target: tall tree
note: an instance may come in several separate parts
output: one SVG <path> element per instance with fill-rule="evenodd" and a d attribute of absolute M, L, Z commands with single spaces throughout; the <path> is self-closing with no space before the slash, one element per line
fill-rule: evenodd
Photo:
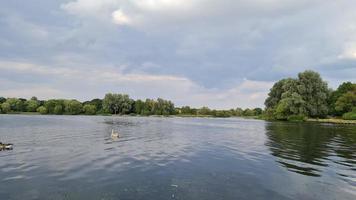
<path fill-rule="evenodd" d="M 304 101 L 305 103 L 305 108 L 308 115 L 312 117 L 325 117 L 328 113 L 328 99 L 330 95 L 330 91 L 326 82 L 320 77 L 319 73 L 312 71 L 307 70 L 307 71 L 298 74 L 298 92 Z"/>
<path fill-rule="evenodd" d="M 107 111 L 113 114 L 127 114 L 131 109 L 133 104 L 133 100 L 129 98 L 129 96 L 125 94 L 115 94 L 109 93 L 107 94 L 106 94 L 104 99 L 103 102 L 103 108 Z"/>

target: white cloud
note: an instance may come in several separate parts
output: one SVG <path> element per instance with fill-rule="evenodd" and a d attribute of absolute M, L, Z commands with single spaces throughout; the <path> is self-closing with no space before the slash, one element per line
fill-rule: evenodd
<path fill-rule="evenodd" d="M 131 19 L 125 14 L 120 10 L 117 10 L 112 13 L 112 17 L 114 22 L 115 23 L 119 25 L 130 25 L 131 23 Z"/>

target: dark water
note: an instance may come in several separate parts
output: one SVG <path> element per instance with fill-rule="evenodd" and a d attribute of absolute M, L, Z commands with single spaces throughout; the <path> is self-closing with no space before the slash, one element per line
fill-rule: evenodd
<path fill-rule="evenodd" d="M 238 119 L 159 118 L 56 116 L 28 116 L 0 115 L 0 141 L 15 143 L 14 151 L 0 151 L 0 199 L 136 199 L 213 199 L 323 199 L 356 199 L 356 126 L 318 124 L 280 123 Z M 122 138 L 115 141 L 109 138 L 112 127 L 121 131 Z"/>

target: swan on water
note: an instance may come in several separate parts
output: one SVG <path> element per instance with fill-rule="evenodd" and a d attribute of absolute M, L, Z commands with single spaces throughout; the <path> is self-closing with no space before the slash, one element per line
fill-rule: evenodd
<path fill-rule="evenodd" d="M 118 132 L 114 132 L 114 129 L 112 129 L 111 136 L 113 138 L 119 138 L 119 133 Z"/>
<path fill-rule="evenodd" d="M 0 142 L 0 150 L 9 150 L 13 149 L 13 144 L 8 143 L 10 144 L 4 144 Z"/>

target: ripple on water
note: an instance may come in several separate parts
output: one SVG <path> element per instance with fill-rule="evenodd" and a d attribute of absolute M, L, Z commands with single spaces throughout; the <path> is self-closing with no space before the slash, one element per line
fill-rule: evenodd
<path fill-rule="evenodd" d="M 0 116 L 0 138 L 15 143 L 15 149 L 10 152 L 0 152 L 0 180 L 7 183 L 0 185 L 0 196 L 9 199 L 46 199 L 50 197 L 54 199 L 99 199 L 105 197 L 115 199 L 168 199 L 173 197 L 179 199 L 264 199 L 268 196 L 277 199 L 295 199 L 300 196 L 306 199 L 355 199 L 356 139 L 354 135 L 355 129 L 346 126 L 288 123 L 272 123 L 254 120 L 232 119 L 164 118 L 52 116 L 25 117 L 21 116 Z M 110 138 L 111 129 L 119 130 L 121 137 L 115 141 Z"/>

